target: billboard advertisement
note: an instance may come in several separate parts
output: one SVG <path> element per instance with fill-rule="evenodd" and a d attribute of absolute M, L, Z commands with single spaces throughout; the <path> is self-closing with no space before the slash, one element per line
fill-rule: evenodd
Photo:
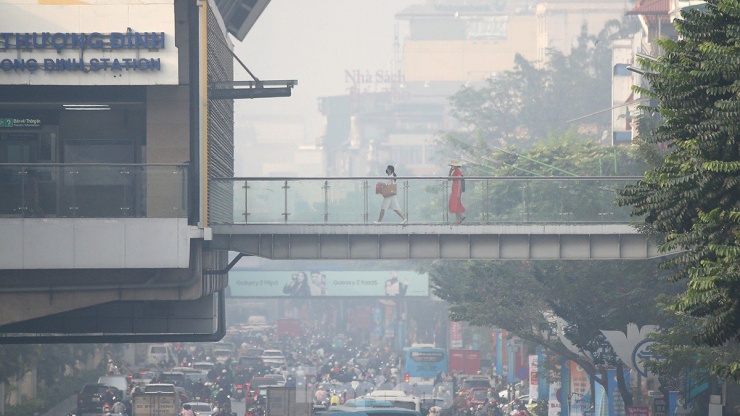
<path fill-rule="evenodd" d="M 314 297 L 429 297 L 429 280 L 428 275 L 409 271 L 329 271 L 325 272 L 317 271 L 230 271 L 229 276 L 229 297 L 247 297 L 251 298 L 268 297 L 297 297 L 301 298 Z"/>

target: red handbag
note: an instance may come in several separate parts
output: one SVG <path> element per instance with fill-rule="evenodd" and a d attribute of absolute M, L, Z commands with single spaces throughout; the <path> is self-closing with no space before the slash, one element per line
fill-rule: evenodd
<path fill-rule="evenodd" d="M 382 182 L 378 182 L 375 187 L 375 194 L 381 194 L 383 189 L 384 185 Z"/>

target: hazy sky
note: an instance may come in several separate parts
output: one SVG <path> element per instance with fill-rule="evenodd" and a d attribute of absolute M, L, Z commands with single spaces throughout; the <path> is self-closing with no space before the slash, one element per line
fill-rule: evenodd
<path fill-rule="evenodd" d="M 407 22 L 394 20 L 395 14 L 413 4 L 423 3 L 425 0 L 272 0 L 242 43 L 235 42 L 235 52 L 255 76 L 264 80 L 298 80 L 298 85 L 294 88 L 292 97 L 235 101 L 235 111 L 237 140 L 246 120 L 252 117 L 283 115 L 301 118 L 304 122 L 304 137 L 295 137 L 296 146 L 315 143 L 315 139 L 323 134 L 323 119 L 318 111 L 317 98 L 323 96 L 341 95 L 346 93 L 348 85 L 345 81 L 345 70 L 359 69 L 372 71 L 390 69 L 392 64 L 394 30 L 397 25 L 403 36 Z M 249 75 L 235 62 L 235 80 L 250 80 Z"/>

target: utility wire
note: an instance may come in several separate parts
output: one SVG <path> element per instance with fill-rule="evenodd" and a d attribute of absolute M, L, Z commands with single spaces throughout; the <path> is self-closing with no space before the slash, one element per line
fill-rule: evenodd
<path fill-rule="evenodd" d="M 639 99 L 632 102 L 622 104 L 609 108 L 605 109 L 592 113 L 573 119 L 565 121 L 566 124 L 572 122 L 581 120 L 596 115 L 615 109 L 633 104 L 638 104 L 649 100 L 645 99 Z"/>
<path fill-rule="evenodd" d="M 554 166 L 519 154 L 502 149 L 498 148 L 494 148 L 494 149 L 513 156 L 522 158 L 529 161 L 555 170 L 566 174 L 572 176 L 578 176 L 578 175 L 560 168 Z M 544 176 L 542 175 L 536 175 L 539 176 Z"/>

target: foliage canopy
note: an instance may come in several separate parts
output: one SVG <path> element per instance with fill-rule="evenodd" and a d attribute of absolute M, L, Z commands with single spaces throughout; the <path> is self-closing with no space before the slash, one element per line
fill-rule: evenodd
<path fill-rule="evenodd" d="M 675 24 L 681 40 L 662 39 L 660 45 L 666 53 L 656 59 L 643 59 L 639 62 L 646 70 L 645 76 L 650 88 L 635 88 L 638 92 L 650 98 L 654 104 L 643 107 L 643 111 L 659 114 L 664 122 L 644 141 L 667 147 L 668 152 L 659 166 L 646 172 L 643 180 L 620 191 L 619 204 L 633 207 L 633 215 L 644 217 L 646 229 L 665 234 L 662 250 L 683 250 L 681 254 L 663 263 L 662 267 L 674 270 L 673 280 L 688 279 L 688 289 L 671 304 L 675 311 L 698 317 L 695 341 L 712 347 L 740 342 L 740 140 L 740 121 L 740 1 L 736 0 L 708 0 L 705 9 L 684 11 Z M 740 362 L 715 364 L 710 370 L 721 377 L 740 379 Z"/>

